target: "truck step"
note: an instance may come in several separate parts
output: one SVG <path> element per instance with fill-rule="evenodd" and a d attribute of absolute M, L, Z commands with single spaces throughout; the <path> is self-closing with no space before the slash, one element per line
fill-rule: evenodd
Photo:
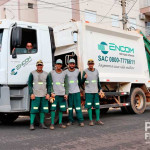
<path fill-rule="evenodd" d="M 119 104 L 110 104 L 100 105 L 100 108 L 104 108 L 117 107 L 125 107 L 131 105 L 128 103 L 121 103 Z"/>
<path fill-rule="evenodd" d="M 24 95 L 10 95 L 10 99 L 12 100 L 13 99 L 20 99 L 24 98 Z"/>

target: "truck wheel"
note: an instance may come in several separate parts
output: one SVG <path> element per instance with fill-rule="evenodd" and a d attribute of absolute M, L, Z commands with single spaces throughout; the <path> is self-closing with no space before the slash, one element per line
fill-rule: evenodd
<path fill-rule="evenodd" d="M 16 114 L 0 114 L 0 121 L 4 124 L 10 124 L 14 122 L 18 117 L 20 115 Z"/>
<path fill-rule="evenodd" d="M 127 108 L 130 113 L 141 114 L 145 111 L 146 107 L 146 98 L 145 94 L 141 88 L 134 88 L 133 90 L 132 88 L 130 95 L 127 100 L 129 103 L 130 101 L 130 106 L 128 107 Z"/>

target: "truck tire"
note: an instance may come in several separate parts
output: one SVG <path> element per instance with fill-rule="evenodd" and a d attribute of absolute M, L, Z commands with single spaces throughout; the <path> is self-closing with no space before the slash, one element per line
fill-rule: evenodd
<path fill-rule="evenodd" d="M 127 102 L 130 102 L 130 106 L 128 107 L 127 108 L 128 112 L 130 113 L 141 114 L 145 111 L 146 107 L 146 98 L 145 94 L 141 88 L 134 88 L 130 90 L 132 91 L 131 92 L 129 97 L 128 95 Z"/>
<path fill-rule="evenodd" d="M 17 114 L 2 114 L 4 113 L 0 114 L 0 120 L 2 123 L 3 124 L 11 124 L 17 119 L 19 115 Z"/>

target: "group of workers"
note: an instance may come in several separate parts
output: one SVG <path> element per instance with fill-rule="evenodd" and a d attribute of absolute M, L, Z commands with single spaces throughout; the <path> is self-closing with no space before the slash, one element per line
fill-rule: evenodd
<path fill-rule="evenodd" d="M 88 110 L 89 120 L 89 126 L 93 126 L 94 124 L 101 125 L 105 124 L 100 120 L 100 104 L 99 100 L 101 94 L 104 94 L 101 87 L 99 80 L 99 74 L 98 70 L 94 66 L 94 60 L 90 59 L 88 61 L 88 68 L 84 70 L 83 74 L 81 79 L 81 72 L 76 67 L 76 63 L 73 58 L 69 60 L 68 69 L 63 71 L 62 68 L 63 63 L 61 59 L 56 60 L 55 69 L 48 73 L 42 70 L 44 65 L 41 60 L 37 61 L 36 65 L 37 69 L 31 72 L 29 76 L 28 84 L 30 97 L 31 101 L 30 118 L 30 131 L 35 129 L 34 125 L 34 121 L 37 113 L 39 113 L 40 119 L 40 129 L 47 129 L 44 123 L 45 117 L 45 113 L 51 112 L 51 122 L 50 129 L 53 130 L 55 129 L 54 124 L 56 110 L 58 109 L 59 113 L 59 124 L 60 128 L 66 128 L 66 126 L 70 126 L 74 124 L 73 113 L 73 109 L 75 109 L 77 118 L 79 123 L 79 126 L 84 127 L 84 120 L 82 112 L 81 105 L 80 87 L 84 87 L 82 86 L 85 85 L 85 106 Z M 67 125 L 64 125 L 62 121 L 63 112 L 67 110 L 66 105 L 68 102 L 68 109 L 69 113 Z M 92 117 L 92 107 L 95 108 L 96 118 L 95 124 Z M 49 109 L 49 100 L 51 104 Z"/>

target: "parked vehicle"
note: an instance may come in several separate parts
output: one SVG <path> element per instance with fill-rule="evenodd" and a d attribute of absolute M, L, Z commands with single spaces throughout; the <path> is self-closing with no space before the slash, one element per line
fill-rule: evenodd
<path fill-rule="evenodd" d="M 30 98 L 28 92 L 27 80 L 30 72 L 34 70 L 36 61 L 40 59 L 44 61 L 44 71 L 50 72 L 54 66 L 54 60 L 59 58 L 62 59 L 64 63 L 63 68 L 67 67 L 68 60 L 72 58 L 76 59 L 78 68 L 82 71 L 87 67 L 87 60 L 91 58 L 95 60 L 95 66 L 99 71 L 102 88 L 106 96 L 100 101 L 101 105 L 101 112 L 107 112 L 110 107 L 121 107 L 122 111 L 124 112 L 140 114 L 144 112 L 146 108 L 150 103 L 149 94 L 150 82 L 150 78 L 149 74 L 150 70 L 150 62 L 149 55 L 150 43 L 144 35 L 135 31 L 124 31 L 111 28 L 107 28 L 98 24 L 79 22 L 72 22 L 55 27 L 54 29 L 45 25 L 20 21 L 6 20 L 1 20 L 0 23 L 0 93 L 0 120 L 3 122 L 12 122 L 21 114 L 29 113 L 30 105 Z M 32 43 L 37 52 L 32 54 L 21 53 L 21 52 L 29 41 Z M 20 49 L 20 53 L 11 53 L 14 48 Z"/>

